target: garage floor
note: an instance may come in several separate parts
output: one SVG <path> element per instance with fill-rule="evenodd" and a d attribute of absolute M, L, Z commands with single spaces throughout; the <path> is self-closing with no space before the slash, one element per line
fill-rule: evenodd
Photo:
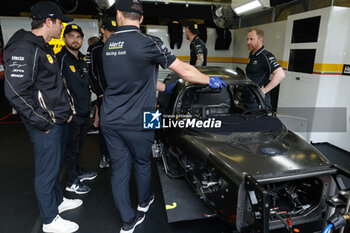
<path fill-rule="evenodd" d="M 22 124 L 0 124 L 0 211 L 0 233 L 41 233 L 41 224 L 34 194 L 33 183 L 34 165 L 32 147 L 29 137 Z M 62 217 L 75 221 L 80 225 L 79 233 L 118 233 L 121 225 L 119 214 L 114 205 L 111 192 L 110 181 L 111 169 L 103 170 L 98 167 L 99 160 L 98 151 L 97 135 L 89 135 L 83 151 L 83 162 L 88 170 L 93 170 L 98 171 L 98 176 L 96 180 L 87 183 L 92 189 L 91 193 L 84 195 L 74 195 L 67 193 L 66 196 L 70 198 L 80 198 L 84 201 L 84 205 L 76 210 L 68 211 L 62 214 Z M 152 164 L 153 171 L 153 180 L 152 187 L 156 197 L 155 202 L 147 214 L 144 223 L 136 228 L 135 233 L 162 233 L 194 233 L 198 232 L 219 233 L 224 233 L 229 232 L 224 224 L 219 219 L 206 219 L 173 223 L 168 223 L 156 164 Z M 321 151 L 333 162 L 340 164 L 349 169 L 350 167 L 350 154 L 326 144 L 315 145 Z M 132 193 L 135 193 L 135 185 L 131 186 Z M 62 172 L 61 177 L 64 183 L 64 172 Z M 136 197 L 133 196 L 134 203 L 136 206 Z"/>

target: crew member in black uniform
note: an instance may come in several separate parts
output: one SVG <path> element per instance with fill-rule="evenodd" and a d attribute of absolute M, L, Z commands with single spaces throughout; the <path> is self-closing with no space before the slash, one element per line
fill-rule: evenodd
<path fill-rule="evenodd" d="M 52 1 L 41 1 L 31 7 L 32 19 L 31 25 L 32 31 L 19 30 L 11 37 L 5 48 L 5 94 L 11 104 L 20 115 L 28 132 L 33 145 L 35 162 L 34 189 L 43 224 L 42 228 L 43 232 L 76 232 L 79 228 L 78 224 L 61 218 L 59 214 L 66 210 L 73 209 L 81 205 L 82 201 L 78 199 L 73 200 L 64 198 L 59 179 L 59 171 L 67 140 L 68 130 L 68 123 L 72 118 L 72 111 L 69 101 L 66 88 L 64 86 L 59 70 L 59 66 L 53 51 L 47 43 L 53 38 L 59 39 L 63 28 L 62 21 L 68 22 L 74 19 L 64 16 L 58 6 Z"/>
<path fill-rule="evenodd" d="M 190 42 L 190 64 L 196 66 L 206 66 L 207 64 L 207 49 L 204 42 L 202 41 L 198 35 L 199 33 L 198 29 L 198 25 L 195 21 L 191 21 L 187 23 L 185 33 L 186 31 L 186 37 Z"/>
<path fill-rule="evenodd" d="M 97 114 L 95 114 L 96 123 L 94 127 L 99 128 L 99 110 L 101 106 L 103 94 L 105 90 L 106 86 L 105 75 L 104 77 L 102 62 L 102 53 L 103 47 L 108 38 L 116 31 L 117 25 L 115 19 L 109 18 L 104 18 L 102 21 L 102 26 L 100 30 L 103 37 L 96 43 L 92 45 L 88 48 L 86 61 L 87 61 L 89 68 L 90 81 L 92 90 L 97 96 L 96 105 L 96 110 Z M 99 143 L 101 159 L 99 164 L 100 168 L 105 168 L 109 167 L 108 156 L 108 152 L 103 134 L 101 130 L 99 130 Z"/>
<path fill-rule="evenodd" d="M 260 87 L 262 91 L 265 95 L 265 98 L 270 105 L 271 102 L 270 94 L 269 92 L 278 85 L 285 76 L 285 73 L 280 65 L 277 61 L 273 54 L 266 50 L 263 45 L 264 34 L 263 30 L 257 28 L 253 28 L 248 31 L 247 38 L 247 44 L 250 51 L 249 58 L 249 62 L 246 68 L 246 75 Z M 252 108 L 256 107 L 256 100 L 251 94 L 248 100 Z M 270 79 L 271 73 L 272 74 L 271 81 Z"/>
<path fill-rule="evenodd" d="M 81 151 L 84 144 L 89 126 L 90 114 L 90 94 L 88 67 L 84 59 L 84 55 L 79 51 L 82 45 L 84 35 L 81 28 L 75 24 L 71 24 L 66 26 L 64 31 L 63 38 L 65 45 L 57 55 L 60 67 L 60 71 L 71 96 L 72 103 L 75 108 L 75 113 L 72 120 L 69 124 L 69 134 L 64 159 L 67 176 L 67 181 L 66 190 L 78 194 L 85 194 L 92 190 L 88 186 L 82 183 L 82 181 L 95 179 L 98 173 L 94 172 L 86 172 L 81 163 Z"/>
<path fill-rule="evenodd" d="M 120 233 L 132 233 L 135 227 L 144 220 L 145 214 L 154 200 L 154 196 L 150 189 L 151 178 L 150 157 L 151 147 L 154 137 L 153 131 L 142 129 L 143 111 L 155 111 L 157 78 L 159 65 L 174 71 L 186 80 L 195 83 L 209 84 L 211 88 L 219 88 L 226 84 L 218 77 L 209 77 L 201 73 L 194 67 L 179 60 L 167 49 L 159 38 L 143 34 L 139 28 L 143 18 L 143 11 L 141 3 L 137 0 L 119 0 L 111 7 L 115 13 L 118 25 L 117 31 L 108 39 L 104 47 L 102 56 L 104 72 L 107 85 L 104 94 L 101 109 L 101 128 L 106 140 L 112 163 L 112 189 L 115 203 L 120 213 L 123 223 Z M 131 207 L 129 189 L 129 182 L 132 164 L 134 168 L 138 195 L 138 203 L 137 212 Z M 164 90 L 164 85 L 158 88 Z"/>

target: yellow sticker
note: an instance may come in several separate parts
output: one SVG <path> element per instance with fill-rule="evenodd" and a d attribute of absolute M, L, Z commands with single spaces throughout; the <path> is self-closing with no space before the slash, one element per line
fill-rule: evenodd
<path fill-rule="evenodd" d="M 72 65 L 69 66 L 73 73 L 74 72 L 75 74 L 76 70 L 75 67 Z"/>
<path fill-rule="evenodd" d="M 53 64 L 54 62 L 52 56 L 49 54 L 46 55 L 50 64 Z"/>
<path fill-rule="evenodd" d="M 76 25 L 72 25 L 72 29 L 78 29 L 78 26 Z"/>
<path fill-rule="evenodd" d="M 168 210 L 173 209 L 177 207 L 177 203 L 175 202 L 173 202 L 172 205 L 166 205 L 166 210 Z"/>
<path fill-rule="evenodd" d="M 112 25 L 116 27 L 117 25 L 116 21 L 112 20 L 111 23 Z"/>
<path fill-rule="evenodd" d="M 194 28 L 197 29 L 198 29 L 198 24 L 194 24 Z"/>

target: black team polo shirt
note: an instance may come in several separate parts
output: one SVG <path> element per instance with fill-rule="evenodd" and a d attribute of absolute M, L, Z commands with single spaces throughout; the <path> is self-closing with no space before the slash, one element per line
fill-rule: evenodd
<path fill-rule="evenodd" d="M 206 66 L 207 64 L 207 49 L 204 43 L 199 37 L 200 36 L 196 36 L 192 41 L 190 45 L 190 64 L 194 66 L 196 65 L 197 55 L 197 54 L 202 53 L 204 57 L 204 60 L 202 66 Z"/>
<path fill-rule="evenodd" d="M 115 34 L 112 34 L 105 44 L 102 55 L 104 72 L 107 86 L 104 95 L 101 110 L 101 126 L 119 130 L 137 131 L 142 129 L 143 112 L 146 110 L 155 110 L 156 102 L 156 84 L 158 73 L 158 64 L 165 70 L 174 62 L 176 58 L 164 45 L 162 41 L 156 37 L 143 34 L 136 26 L 119 26 Z"/>
<path fill-rule="evenodd" d="M 268 51 L 262 46 L 253 56 L 251 52 L 249 55 L 249 62 L 246 67 L 246 73 L 247 77 L 251 79 L 254 82 L 260 87 L 265 86 L 269 83 L 270 76 L 277 68 L 281 67 L 272 53 Z"/>

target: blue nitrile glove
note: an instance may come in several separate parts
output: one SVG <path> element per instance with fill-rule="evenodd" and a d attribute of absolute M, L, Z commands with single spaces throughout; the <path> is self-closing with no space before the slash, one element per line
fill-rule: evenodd
<path fill-rule="evenodd" d="M 176 85 L 176 81 L 175 83 L 172 83 L 168 85 L 166 85 L 166 88 L 165 93 L 169 94 L 174 86 Z"/>
<path fill-rule="evenodd" d="M 227 87 L 227 84 L 223 81 L 220 79 L 223 77 L 217 76 L 212 76 L 214 77 L 209 77 L 209 82 L 208 86 L 215 89 L 218 88 L 222 88 L 223 86 Z"/>

